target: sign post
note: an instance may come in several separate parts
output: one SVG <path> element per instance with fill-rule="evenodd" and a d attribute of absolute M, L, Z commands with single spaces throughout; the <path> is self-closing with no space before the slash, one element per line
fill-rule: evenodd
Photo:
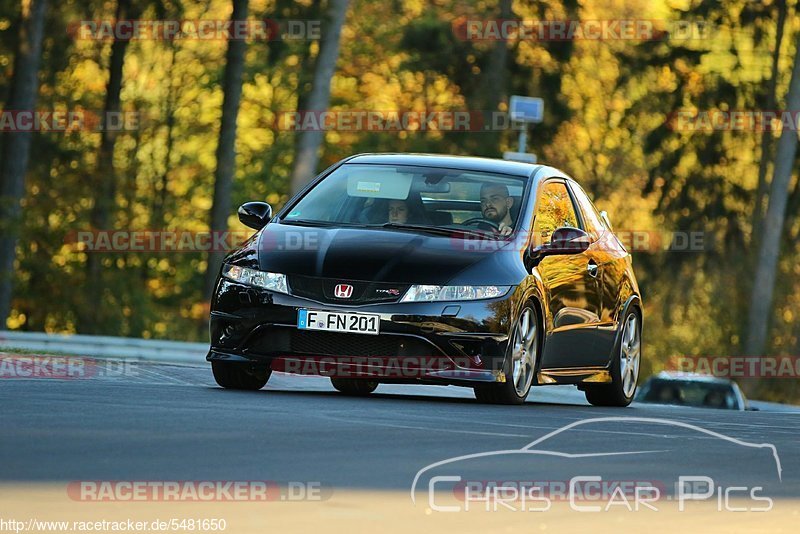
<path fill-rule="evenodd" d="M 544 105 L 543 100 L 537 97 L 530 97 L 514 95 L 510 98 L 509 109 L 509 113 L 510 117 L 513 122 L 521 123 L 521 126 L 518 141 L 518 152 L 505 152 L 503 158 L 507 160 L 521 161 L 531 163 L 537 162 L 536 154 L 527 154 L 527 125 L 529 124 L 542 122 Z"/>

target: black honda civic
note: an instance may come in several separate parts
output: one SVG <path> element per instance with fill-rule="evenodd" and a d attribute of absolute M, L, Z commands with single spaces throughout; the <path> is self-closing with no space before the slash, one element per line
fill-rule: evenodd
<path fill-rule="evenodd" d="M 329 376 L 335 389 L 350 395 L 367 395 L 381 383 L 421 383 L 472 387 L 479 402 L 522 404 L 533 385 L 576 384 L 592 405 L 627 406 L 635 395 L 641 357 L 642 306 L 629 252 L 615 234 L 605 213 L 599 213 L 581 187 L 565 173 L 544 165 L 481 158 L 408 154 L 364 154 L 347 158 L 324 171 L 274 215 L 266 202 L 249 202 L 238 209 L 240 221 L 258 232 L 225 258 L 211 303 L 209 360 L 217 383 L 226 388 L 256 390 L 265 386 L 272 372 Z"/>

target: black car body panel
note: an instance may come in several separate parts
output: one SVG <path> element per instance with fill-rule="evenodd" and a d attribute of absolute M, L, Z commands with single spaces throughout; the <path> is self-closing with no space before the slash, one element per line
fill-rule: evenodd
<path fill-rule="evenodd" d="M 549 178 L 573 185 L 572 179 L 550 167 L 482 158 L 401 154 L 375 154 L 350 157 L 325 171 L 239 249 L 227 256 L 224 263 L 287 275 L 289 294 L 270 291 L 219 277 L 212 301 L 209 360 L 247 361 L 279 368 L 293 359 L 338 358 L 342 366 L 351 365 L 354 358 L 370 358 L 371 367 L 381 368 L 380 358 L 435 358 L 437 367 L 423 369 L 412 380 L 435 383 L 469 385 L 477 382 L 506 380 L 502 372 L 512 321 L 526 302 L 538 308 L 545 334 L 536 383 L 608 382 L 608 369 L 619 339 L 621 318 L 628 308 L 642 308 L 630 255 L 609 227 L 583 253 L 548 256 L 537 262 L 530 258 L 530 232 L 540 188 Z M 463 236 L 450 237 L 395 229 L 313 226 L 292 223 L 284 218 L 304 195 L 340 166 L 352 162 L 373 165 L 408 165 L 496 173 L 527 178 L 527 186 L 519 201 L 516 231 L 510 239 L 474 242 Z M 358 312 L 380 315 L 380 336 L 297 330 L 299 309 Z M 497 298 L 471 301 L 399 302 L 412 284 L 511 286 L 507 294 Z M 339 300 L 332 290 L 343 282 L 353 286 L 354 297 Z M 408 377 L 385 376 L 381 381 L 409 381 Z M 589 263 L 598 265 L 594 275 L 586 271 Z"/>
<path fill-rule="evenodd" d="M 285 224 L 270 224 L 261 231 L 257 243 L 259 269 L 270 272 L 285 273 L 307 277 L 322 277 L 346 280 L 365 280 L 403 284 L 447 284 L 460 274 L 469 279 L 468 269 L 473 266 L 480 270 L 491 268 L 496 278 L 495 284 L 516 285 L 519 281 L 519 269 L 514 265 L 496 260 L 496 255 L 457 246 L 457 240 L 445 237 L 423 235 L 407 232 L 373 230 L 366 232 L 360 229 L 307 227 Z M 492 267 L 476 265 L 485 261 Z"/>

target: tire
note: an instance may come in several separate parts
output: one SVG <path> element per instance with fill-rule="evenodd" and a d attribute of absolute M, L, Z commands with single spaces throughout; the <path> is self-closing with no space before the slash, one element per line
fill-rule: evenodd
<path fill-rule="evenodd" d="M 481 385 L 474 388 L 475 397 L 480 403 L 511 405 L 518 405 L 524 403 L 534 382 L 539 362 L 541 326 L 536 308 L 530 304 L 526 304 L 516 319 L 511 333 L 503 367 L 506 382 Z"/>
<path fill-rule="evenodd" d="M 271 369 L 264 367 L 257 367 L 252 364 L 246 363 L 219 361 L 212 361 L 212 369 L 215 380 L 219 386 L 228 389 L 258 391 L 267 383 L 271 375 Z"/>
<path fill-rule="evenodd" d="M 626 407 L 631 403 L 636 391 L 641 360 L 642 346 L 641 328 L 642 324 L 640 312 L 632 307 L 626 314 L 622 327 L 622 331 L 610 367 L 612 382 L 608 384 L 586 386 L 584 391 L 587 401 L 594 406 L 615 407 Z"/>
<path fill-rule="evenodd" d="M 335 389 L 344 394 L 352 396 L 365 396 L 371 394 L 378 386 L 378 382 L 364 379 L 353 379 L 331 378 L 331 383 Z"/>

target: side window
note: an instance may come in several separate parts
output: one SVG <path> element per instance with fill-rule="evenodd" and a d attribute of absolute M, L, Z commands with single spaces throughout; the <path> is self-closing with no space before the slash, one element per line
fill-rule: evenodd
<path fill-rule="evenodd" d="M 605 228 L 598 212 L 586 194 L 580 186 L 573 184 L 571 187 L 582 214 L 585 227 L 585 231 L 589 234 L 593 241 L 597 239 L 603 234 Z"/>
<path fill-rule="evenodd" d="M 537 210 L 534 223 L 532 240 L 535 246 L 540 246 L 549 242 L 554 230 L 566 226 L 579 228 L 578 218 L 565 184 L 559 181 L 550 181 L 543 185 L 537 205 Z"/>

